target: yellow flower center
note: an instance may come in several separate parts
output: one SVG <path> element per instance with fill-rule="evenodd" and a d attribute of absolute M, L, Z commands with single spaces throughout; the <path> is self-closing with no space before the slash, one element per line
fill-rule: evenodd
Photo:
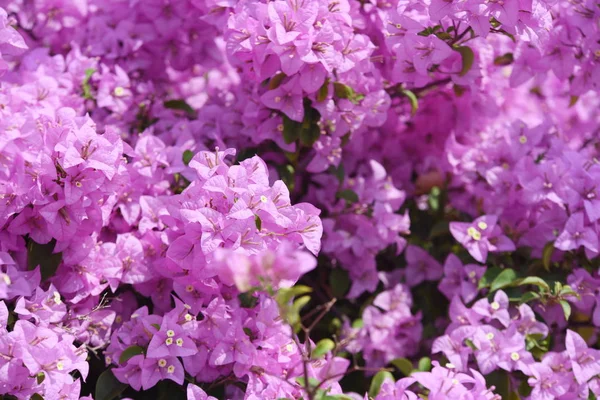
<path fill-rule="evenodd" d="M 498 310 L 500 307 L 499 303 L 494 301 L 494 302 L 490 303 L 492 304 L 490 305 L 493 310 Z"/>
<path fill-rule="evenodd" d="M 166 333 L 168 337 L 174 337 L 175 333 L 173 330 L 168 330 Z"/>
<path fill-rule="evenodd" d="M 488 340 L 492 340 L 495 337 L 493 333 L 492 332 L 488 332 L 490 333 L 487 333 L 486 337 Z"/>
<path fill-rule="evenodd" d="M 64 365 L 63 362 L 59 361 L 60 362 L 57 362 L 56 366 L 57 370 L 62 371 L 64 369 Z"/>
<path fill-rule="evenodd" d="M 183 340 L 182 338 L 178 338 L 176 341 L 176 345 L 180 347 L 182 346 L 184 341 Z"/>
<path fill-rule="evenodd" d="M 164 359 L 159 359 L 158 363 L 159 367 L 165 367 L 167 365 L 167 361 Z"/>
<path fill-rule="evenodd" d="M 526 144 L 527 142 L 527 137 L 523 135 L 519 137 L 519 142 L 522 144 Z"/>
<path fill-rule="evenodd" d="M 269 199 L 265 196 L 263 194 L 260 198 L 260 201 L 264 203 L 266 203 L 268 200 Z"/>
<path fill-rule="evenodd" d="M 122 87 L 119 86 L 114 89 L 114 95 L 117 97 L 123 96 L 125 93 L 125 91 L 123 87 Z"/>
<path fill-rule="evenodd" d="M 476 229 L 473 227 L 469 227 L 467 231 L 467 234 L 473 239 L 477 241 L 481 239 L 481 233 Z"/>
<path fill-rule="evenodd" d="M 520 359 L 520 355 L 516 352 L 512 352 L 510 356 L 513 361 L 518 361 Z"/>
<path fill-rule="evenodd" d="M 169 338 L 166 339 L 165 342 L 167 346 L 171 345 L 173 343 L 173 339 L 169 337 Z"/>
<path fill-rule="evenodd" d="M 173 365 L 169 365 L 167 369 L 167 371 L 170 375 L 171 374 L 174 372 L 175 368 Z"/>
<path fill-rule="evenodd" d="M 479 221 L 477 225 L 479 229 L 484 230 L 488 228 L 487 222 L 486 224 L 484 221 Z"/>

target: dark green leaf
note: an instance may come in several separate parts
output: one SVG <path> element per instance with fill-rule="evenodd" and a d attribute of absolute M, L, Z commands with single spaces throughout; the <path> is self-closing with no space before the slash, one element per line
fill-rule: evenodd
<path fill-rule="evenodd" d="M 62 253 L 53 253 L 56 242 L 54 239 L 50 242 L 46 244 L 39 244 L 30 239 L 28 242 L 28 251 L 27 255 L 28 259 L 28 268 L 31 270 L 35 269 L 39 264 L 42 281 L 45 280 L 53 276 L 62 260 Z"/>
<path fill-rule="evenodd" d="M 302 124 L 302 128 L 300 134 L 300 143 L 307 147 L 312 147 L 315 142 L 320 138 L 321 134 L 321 130 L 318 125 L 314 121 L 310 120 L 305 120 Z"/>
<path fill-rule="evenodd" d="M 345 176 L 345 171 L 342 163 L 341 162 L 337 168 L 333 165 L 329 166 L 328 172 L 333 175 L 337 178 L 339 183 L 341 184 L 344 182 Z"/>
<path fill-rule="evenodd" d="M 154 400 L 187 400 L 186 390 L 184 387 L 178 384 L 171 380 L 167 379 L 161 381 L 157 384 L 157 388 L 158 394 Z"/>
<path fill-rule="evenodd" d="M 299 138 L 302 127 L 302 123 L 292 120 L 288 117 L 284 115 L 283 118 L 283 135 L 284 141 L 288 144 L 295 142 Z"/>
<path fill-rule="evenodd" d="M 314 348 L 311 353 L 311 357 L 312 359 L 316 359 L 320 358 L 328 353 L 333 350 L 336 346 L 334 341 L 328 338 L 326 338 L 319 341 Z"/>
<path fill-rule="evenodd" d="M 395 358 L 397 359 L 393 359 L 390 363 L 396 367 L 399 371 L 403 373 L 403 375 L 408 376 L 410 375 L 413 369 L 413 366 L 411 361 L 405 358 Z"/>
<path fill-rule="evenodd" d="M 350 203 L 356 203 L 359 201 L 359 197 L 357 193 L 350 189 L 343 189 L 345 190 L 341 190 L 336 193 L 336 198 L 340 199 L 344 199 Z"/>
<path fill-rule="evenodd" d="M 145 351 L 143 347 L 135 345 L 134 345 L 125 349 L 121 354 L 119 358 L 119 364 L 124 365 L 128 360 L 137 355 L 144 354 Z"/>
<path fill-rule="evenodd" d="M 253 296 L 253 291 L 247 291 L 249 292 L 244 292 L 239 294 L 238 297 L 239 302 L 240 300 L 240 306 L 243 308 L 253 308 L 258 304 L 259 300 L 257 297 Z"/>
<path fill-rule="evenodd" d="M 498 66 L 504 66 L 512 64 L 514 61 L 514 57 L 512 53 L 506 53 L 505 55 L 499 56 L 494 59 L 494 64 Z"/>
<path fill-rule="evenodd" d="M 339 268 L 332 269 L 329 277 L 329 281 L 333 296 L 337 298 L 343 298 L 348 290 L 350 286 L 350 281 L 348 273 L 346 270 Z"/>
<path fill-rule="evenodd" d="M 283 80 L 287 76 L 283 73 L 280 73 L 271 78 L 268 85 L 268 89 L 271 90 L 275 89 L 280 86 Z"/>
<path fill-rule="evenodd" d="M 45 379 L 45 375 L 44 372 L 39 372 L 36 376 L 36 378 L 37 384 L 41 384 Z"/>
<path fill-rule="evenodd" d="M 189 150 L 185 150 L 182 155 L 183 163 L 187 166 L 194 156 L 194 154 L 193 152 Z"/>
<path fill-rule="evenodd" d="M 435 34 L 438 38 L 445 41 L 446 40 L 452 39 L 452 35 L 446 32 L 439 32 Z"/>
<path fill-rule="evenodd" d="M 404 88 L 401 92 L 403 95 L 407 97 L 410 103 L 411 107 L 411 115 L 414 116 L 419 108 L 418 99 L 415 94 L 411 91 Z"/>
<path fill-rule="evenodd" d="M 175 99 L 173 100 L 168 100 L 163 103 L 164 107 L 168 109 L 177 110 L 185 112 L 188 117 L 192 119 L 196 117 L 196 112 L 185 100 L 181 99 Z"/>
<path fill-rule="evenodd" d="M 96 382 L 96 386 L 94 400 L 112 400 L 118 397 L 129 385 L 120 382 L 113 374 L 111 369 L 108 369 L 101 374 Z"/>
<path fill-rule="evenodd" d="M 369 396 L 375 398 L 378 394 L 381 388 L 381 387 L 385 380 L 391 380 L 391 382 L 395 382 L 393 376 L 390 372 L 386 371 L 379 371 L 373 378 L 368 392 Z"/>
<path fill-rule="evenodd" d="M 509 286 L 517 279 L 517 275 L 513 269 L 507 268 L 502 271 L 493 281 L 490 288 L 492 292 Z"/>
<path fill-rule="evenodd" d="M 255 224 L 258 231 L 261 231 L 262 227 L 262 222 L 261 218 L 257 215 L 255 213 Z"/>
<path fill-rule="evenodd" d="M 329 81 L 327 78 L 326 80 L 319 90 L 316 98 L 317 102 L 322 102 L 327 99 L 329 92 Z"/>
<path fill-rule="evenodd" d="M 37 393 L 34 393 L 30 398 L 30 400 L 44 400 L 44 397 Z"/>
<path fill-rule="evenodd" d="M 461 46 L 455 49 L 460 53 L 462 60 L 462 68 L 459 74 L 461 76 L 465 75 L 469 72 L 472 67 L 474 60 L 474 52 L 470 47 L 466 46 Z"/>
<path fill-rule="evenodd" d="M 569 107 L 573 107 L 578 101 L 579 100 L 579 96 L 572 96 L 574 95 L 570 96 Z"/>
<path fill-rule="evenodd" d="M 505 371 L 497 370 L 485 376 L 487 386 L 495 386 L 494 393 L 499 394 L 501 399 L 509 399 L 510 390 L 510 378 L 509 374 Z"/>

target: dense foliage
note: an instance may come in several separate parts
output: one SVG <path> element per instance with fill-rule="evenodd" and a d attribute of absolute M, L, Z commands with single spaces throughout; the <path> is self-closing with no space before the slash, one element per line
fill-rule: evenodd
<path fill-rule="evenodd" d="M 589 0 L 0 0 L 0 399 L 222 399 L 391 400 L 594 399 L 600 395 L 600 101 L 600 3 Z"/>

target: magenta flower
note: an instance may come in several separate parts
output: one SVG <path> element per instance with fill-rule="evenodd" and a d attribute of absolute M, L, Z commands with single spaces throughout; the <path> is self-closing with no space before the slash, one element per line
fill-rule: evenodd
<path fill-rule="evenodd" d="M 515 250 L 515 245 L 508 237 L 502 234 L 501 228 L 496 225 L 497 221 L 497 216 L 483 216 L 476 219 L 471 223 L 450 222 L 450 230 L 455 239 L 465 247 L 474 259 L 481 263 L 485 263 L 489 251 L 492 252 L 511 251 Z"/>

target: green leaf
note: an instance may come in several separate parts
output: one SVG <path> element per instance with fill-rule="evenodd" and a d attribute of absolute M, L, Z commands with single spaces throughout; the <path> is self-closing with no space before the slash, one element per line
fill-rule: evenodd
<path fill-rule="evenodd" d="M 520 302 L 521 304 L 526 303 L 530 301 L 539 299 L 540 297 L 541 296 L 537 293 L 532 291 L 531 291 L 524 293 L 521 297 Z"/>
<path fill-rule="evenodd" d="M 190 161 L 191 161 L 194 156 L 194 154 L 193 152 L 189 150 L 185 150 L 182 155 L 183 163 L 187 166 L 188 166 Z"/>
<path fill-rule="evenodd" d="M 419 107 L 418 100 L 417 96 L 411 91 L 407 89 L 403 89 L 401 92 L 403 95 L 407 97 L 410 103 L 411 107 L 411 116 L 414 116 L 418 110 Z"/>
<path fill-rule="evenodd" d="M 333 165 L 329 165 L 328 172 L 336 177 L 339 183 L 341 184 L 344 182 L 345 176 L 345 171 L 342 163 L 341 162 L 337 168 Z"/>
<path fill-rule="evenodd" d="M 241 293 L 238 295 L 238 299 L 240 302 L 240 306 L 243 308 L 253 308 L 258 304 L 259 300 L 257 297 L 253 296 L 253 291 L 251 290 L 246 292 Z"/>
<path fill-rule="evenodd" d="M 513 286 L 518 286 L 531 285 L 538 286 L 539 288 L 549 292 L 550 291 L 550 287 L 547 282 L 542 279 L 542 278 L 534 276 L 530 276 L 523 278 L 517 279 L 513 282 Z"/>
<path fill-rule="evenodd" d="M 552 241 L 547 243 L 546 243 L 543 249 L 542 254 L 542 263 L 545 269 L 548 271 L 550 270 L 552 255 L 553 257 L 554 247 L 554 242 Z"/>
<path fill-rule="evenodd" d="M 287 305 L 294 297 L 313 292 L 312 291 L 312 288 L 304 285 L 296 285 L 290 288 L 283 288 L 279 290 L 276 296 L 277 303 L 282 307 Z"/>
<path fill-rule="evenodd" d="M 37 393 L 34 393 L 30 398 L 30 400 L 44 400 L 44 397 Z"/>
<path fill-rule="evenodd" d="M 45 375 L 44 372 L 39 372 L 36 376 L 36 378 L 37 384 L 41 384 L 45 379 Z"/>
<path fill-rule="evenodd" d="M 173 100 L 168 100 L 163 103 L 164 107 L 168 109 L 177 110 L 185 112 L 188 118 L 192 119 L 196 117 L 196 112 L 185 100 L 181 99 L 175 99 Z"/>
<path fill-rule="evenodd" d="M 429 239 L 431 239 L 435 238 L 449 234 L 449 222 L 447 221 L 439 221 L 432 227 L 429 235 Z"/>
<path fill-rule="evenodd" d="M 326 100 L 328 96 L 329 92 L 329 81 L 327 78 L 324 83 L 319 90 L 316 98 L 317 102 L 322 102 Z"/>
<path fill-rule="evenodd" d="M 156 386 L 158 394 L 151 400 L 187 400 L 186 389 L 182 386 L 169 379 L 165 379 L 158 382 Z M 148 398 L 146 396 L 143 398 Z"/>
<path fill-rule="evenodd" d="M 329 283 L 332 290 L 333 296 L 337 298 L 343 298 L 347 292 L 350 286 L 350 280 L 348 272 L 346 270 L 339 268 L 335 268 L 331 270 L 329 277 Z"/>
<path fill-rule="evenodd" d="M 352 328 L 355 329 L 359 329 L 363 327 L 364 325 L 364 321 L 360 318 L 355 320 L 354 320 L 352 324 Z"/>
<path fill-rule="evenodd" d="M 566 322 L 567 321 L 568 321 L 571 315 L 571 307 L 567 300 L 560 300 L 559 302 L 563 310 Z"/>
<path fill-rule="evenodd" d="M 472 67 L 474 60 L 474 52 L 470 47 L 466 46 L 461 46 L 455 49 L 460 53 L 462 60 L 462 68 L 459 74 L 461 76 L 465 75 L 469 72 Z"/>
<path fill-rule="evenodd" d="M 271 90 L 275 89 L 280 86 L 283 80 L 285 79 L 286 75 L 283 73 L 279 73 L 272 78 L 271 78 L 268 85 L 268 89 Z"/>
<path fill-rule="evenodd" d="M 327 395 L 323 397 L 322 396 L 322 400 L 352 400 L 352 398 L 346 395 L 342 394 L 337 394 L 335 395 Z"/>
<path fill-rule="evenodd" d="M 410 375 L 413 369 L 413 366 L 411 361 L 405 358 L 395 358 L 397 359 L 393 359 L 390 363 L 393 365 L 401 372 L 406 376 Z"/>
<path fill-rule="evenodd" d="M 333 350 L 336 346 L 334 341 L 328 338 L 326 338 L 319 341 L 314 348 L 311 353 L 311 357 L 312 359 L 316 359 L 320 358 L 325 355 L 329 352 Z"/>
<path fill-rule="evenodd" d="M 494 392 L 499 395 L 501 399 L 508 399 L 510 391 L 510 377 L 508 373 L 504 371 L 497 370 L 485 376 L 486 383 L 488 386 L 495 386 Z"/>
<path fill-rule="evenodd" d="M 435 186 L 431 189 L 431 191 L 428 197 L 428 203 L 431 210 L 435 212 L 439 210 L 440 204 L 440 199 L 441 191 L 439 187 Z"/>
<path fill-rule="evenodd" d="M 144 354 L 145 350 L 142 346 L 133 345 L 125 349 L 121 354 L 119 358 L 119 364 L 124 365 L 128 360 L 137 355 Z"/>
<path fill-rule="evenodd" d="M 390 380 L 393 382 L 395 382 L 393 375 L 387 371 L 379 371 L 373 378 L 370 385 L 369 392 L 368 391 L 369 396 L 375 398 L 378 394 L 381 388 L 381 387 L 385 380 Z"/>
<path fill-rule="evenodd" d="M 94 398 L 96 400 L 112 400 L 118 397 L 121 393 L 127 389 L 129 385 L 120 382 L 113 374 L 111 369 L 108 369 L 101 374 L 96 382 L 96 386 Z"/>
<path fill-rule="evenodd" d="M 452 39 L 452 35 L 446 32 L 440 32 L 435 34 L 439 39 L 443 40 L 447 40 Z"/>
<path fill-rule="evenodd" d="M 480 280 L 478 285 L 478 289 L 482 289 L 485 288 L 490 287 L 491 284 L 502 271 L 503 270 L 499 267 L 495 266 L 491 268 L 488 268 Z"/>
<path fill-rule="evenodd" d="M 315 142 L 320 138 L 321 134 L 321 128 L 317 125 L 316 121 L 305 119 L 302 124 L 302 128 L 300 132 L 300 136 L 299 136 L 301 144 L 307 147 L 312 147 Z"/>
<path fill-rule="evenodd" d="M 333 83 L 334 89 L 334 93 L 336 97 L 344 99 L 348 99 L 352 97 L 354 90 L 350 87 L 346 85 L 339 82 L 335 82 Z"/>
<path fill-rule="evenodd" d="M 430 371 L 432 366 L 431 361 L 432 360 L 428 357 L 423 357 L 419 360 L 418 365 L 418 370 L 421 371 L 426 372 Z"/>
<path fill-rule="evenodd" d="M 578 298 L 580 297 L 578 293 L 572 289 L 570 285 L 564 285 L 561 290 L 556 294 L 561 297 L 570 296 L 574 296 Z"/>
<path fill-rule="evenodd" d="M 514 58 L 513 53 L 506 53 L 505 55 L 499 56 L 494 59 L 494 64 L 498 66 L 504 66 L 512 64 L 514 62 Z"/>
<path fill-rule="evenodd" d="M 152 323 L 151 326 L 155 328 L 157 331 L 160 330 L 160 325 L 157 323 Z"/>
<path fill-rule="evenodd" d="M 353 103 L 356 104 L 366 96 L 356 93 L 350 86 L 343 84 L 339 82 L 334 82 L 334 93 L 336 97 L 343 99 L 347 99 Z"/>
<path fill-rule="evenodd" d="M 256 214 L 255 215 L 255 224 L 258 231 L 261 231 L 262 227 L 262 221 L 260 217 Z"/>
<path fill-rule="evenodd" d="M 300 132 L 302 128 L 302 123 L 292 120 L 284 114 L 283 119 L 283 137 L 286 144 L 290 144 L 296 141 L 300 136 Z"/>
<path fill-rule="evenodd" d="M 578 101 L 579 100 L 579 96 L 572 96 L 574 95 L 570 96 L 569 107 L 570 108 L 574 106 Z"/>
<path fill-rule="evenodd" d="M 93 99 L 93 96 L 91 92 L 90 80 L 92 76 L 96 71 L 95 69 L 85 69 L 85 76 L 82 82 L 82 84 L 83 98 L 87 100 L 92 99 Z"/>
<path fill-rule="evenodd" d="M 336 198 L 345 200 L 352 204 L 358 202 L 359 198 L 358 194 L 354 191 L 350 189 L 343 189 L 345 190 L 341 190 L 336 193 Z"/>
<path fill-rule="evenodd" d="M 490 288 L 492 292 L 509 286 L 517 279 L 517 275 L 513 269 L 507 268 L 502 271 L 493 281 Z"/>
<path fill-rule="evenodd" d="M 39 265 L 42 280 L 45 280 L 53 276 L 62 260 L 62 253 L 53 253 L 56 242 L 54 239 L 50 242 L 46 244 L 39 244 L 30 239 L 29 239 L 27 247 L 27 261 L 29 270 L 33 270 Z"/>
<path fill-rule="evenodd" d="M 300 329 L 301 323 L 300 312 L 302 308 L 303 308 L 310 302 L 311 298 L 310 296 L 303 296 L 294 300 L 292 306 L 286 309 L 284 316 L 286 320 L 293 328 L 296 332 Z"/>

